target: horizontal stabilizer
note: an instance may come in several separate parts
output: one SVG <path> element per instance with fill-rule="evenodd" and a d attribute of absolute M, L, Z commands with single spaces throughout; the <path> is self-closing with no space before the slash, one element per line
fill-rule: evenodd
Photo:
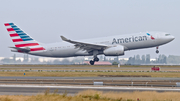
<path fill-rule="evenodd" d="M 24 48 L 12 47 L 8 47 L 11 48 L 16 49 L 18 53 L 19 52 L 23 52 L 27 53 L 31 51 L 31 49 L 27 47 L 28 48 Z M 13 51 L 13 50 L 12 49 L 12 51 Z"/>

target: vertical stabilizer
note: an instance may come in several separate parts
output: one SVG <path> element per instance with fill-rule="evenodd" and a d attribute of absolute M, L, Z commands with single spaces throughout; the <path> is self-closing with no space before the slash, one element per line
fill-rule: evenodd
<path fill-rule="evenodd" d="M 11 36 L 13 43 L 16 45 L 14 46 L 20 49 L 29 49 L 29 52 L 32 52 L 43 51 L 46 49 L 41 45 L 40 44 L 40 43 L 36 41 L 30 36 L 23 31 L 19 28 L 13 23 L 5 23 L 4 25 L 6 26 L 8 33 L 9 31 L 10 38 Z"/>

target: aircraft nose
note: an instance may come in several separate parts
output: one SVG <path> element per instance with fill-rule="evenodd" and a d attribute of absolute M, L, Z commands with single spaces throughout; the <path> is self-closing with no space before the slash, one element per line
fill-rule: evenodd
<path fill-rule="evenodd" d="M 171 41 L 175 39 L 175 37 L 174 36 L 170 36 L 170 38 L 169 38 Z"/>

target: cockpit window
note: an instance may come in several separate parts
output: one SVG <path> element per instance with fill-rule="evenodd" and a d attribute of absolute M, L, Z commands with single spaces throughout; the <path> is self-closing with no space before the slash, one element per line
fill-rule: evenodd
<path fill-rule="evenodd" d="M 165 36 L 169 36 L 171 34 L 165 34 Z"/>

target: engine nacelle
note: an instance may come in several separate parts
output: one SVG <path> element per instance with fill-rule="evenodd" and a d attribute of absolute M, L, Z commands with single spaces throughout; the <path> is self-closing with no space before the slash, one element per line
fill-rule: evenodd
<path fill-rule="evenodd" d="M 115 47 L 111 47 L 104 50 L 103 52 L 105 56 L 117 56 L 124 55 L 124 47 L 122 46 L 117 46 Z"/>

